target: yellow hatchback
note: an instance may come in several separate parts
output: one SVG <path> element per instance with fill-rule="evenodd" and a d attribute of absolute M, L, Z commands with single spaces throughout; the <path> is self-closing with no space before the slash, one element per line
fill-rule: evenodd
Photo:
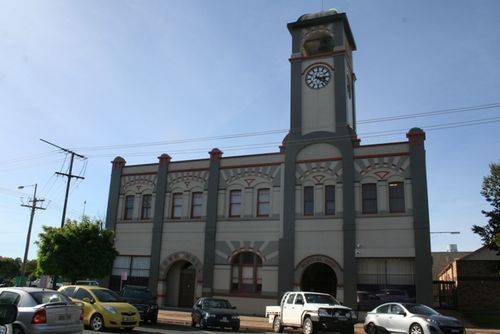
<path fill-rule="evenodd" d="M 72 285 L 61 287 L 58 291 L 72 299 L 83 303 L 84 315 L 83 321 L 85 326 L 89 326 L 93 331 L 101 331 L 105 328 L 120 328 L 131 329 L 139 325 L 140 317 L 138 310 L 133 306 L 128 303 L 123 301 L 119 295 L 108 289 L 95 286 L 78 286 Z"/>

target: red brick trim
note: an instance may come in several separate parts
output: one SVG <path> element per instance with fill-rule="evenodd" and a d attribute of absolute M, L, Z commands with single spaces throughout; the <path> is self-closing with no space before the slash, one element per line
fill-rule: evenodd
<path fill-rule="evenodd" d="M 354 159 L 358 159 L 375 158 L 382 157 L 401 156 L 409 156 L 409 152 L 399 152 L 395 153 L 391 153 L 379 154 L 361 155 L 354 156 Z"/>
<path fill-rule="evenodd" d="M 293 57 L 289 58 L 289 59 L 290 62 L 297 61 L 301 60 L 299 61 L 310 59 L 321 58 L 327 56 L 332 56 L 346 53 L 346 50 L 344 49 L 343 49 L 335 51 L 322 53 L 310 56 Z"/>
<path fill-rule="evenodd" d="M 332 161 L 339 161 L 343 159 L 340 157 L 337 158 L 327 158 L 317 159 L 313 159 L 297 160 L 296 163 L 302 163 L 315 162 Z"/>

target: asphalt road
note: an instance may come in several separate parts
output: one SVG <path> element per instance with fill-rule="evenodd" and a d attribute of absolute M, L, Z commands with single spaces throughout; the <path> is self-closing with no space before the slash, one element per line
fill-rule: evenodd
<path fill-rule="evenodd" d="M 253 331 L 242 330 L 238 332 L 234 332 L 230 330 L 226 330 L 210 329 L 204 330 L 192 328 L 188 326 L 178 325 L 166 325 L 145 325 L 140 327 L 136 327 L 133 331 L 129 332 L 121 331 L 111 331 L 99 332 L 104 334 L 113 333 L 124 333 L 137 334 L 141 333 L 158 334 L 185 334 L 189 333 L 204 334 L 232 334 L 236 333 L 241 334 L 248 334 L 265 333 L 261 331 Z M 88 330 L 84 330 L 84 334 L 93 334 L 97 332 Z"/>

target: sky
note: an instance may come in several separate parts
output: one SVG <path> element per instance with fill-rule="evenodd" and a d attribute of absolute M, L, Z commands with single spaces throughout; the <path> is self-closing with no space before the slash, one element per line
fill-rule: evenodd
<path fill-rule="evenodd" d="M 16 189 L 20 185 L 38 184 L 39 195 L 45 199 L 46 211 L 36 211 L 32 243 L 44 225 L 56 226 L 60 224 L 66 179 L 53 175 L 57 171 L 66 172 L 68 164 L 65 154 L 42 142 L 40 137 L 88 156 L 87 161 L 75 160 L 74 173 L 85 176 L 85 180 L 72 182 L 67 217 L 79 220 L 83 213 L 103 220 L 105 216 L 112 158 L 122 155 L 128 164 L 157 162 L 157 155 L 168 152 L 174 160 L 207 158 L 210 148 L 221 147 L 226 156 L 276 151 L 289 126 L 291 38 L 285 24 L 295 21 L 300 15 L 334 7 L 347 14 L 358 49 L 355 56 L 357 120 L 361 120 L 496 103 L 500 103 L 500 2 L 495 0 L 402 1 L 340 0 L 322 0 L 180 1 L 75 0 L 25 1 L 0 0 L 0 235 L 0 256 L 23 257 L 30 210 L 19 205 L 28 200 L 33 188 Z M 463 252 L 481 247 L 480 239 L 469 230 L 472 225 L 487 223 L 480 210 L 489 208 L 480 194 L 482 178 L 488 174 L 488 164 L 500 160 L 500 122 L 492 118 L 500 116 L 500 107 L 430 117 L 410 118 L 397 121 L 359 124 L 358 132 L 363 144 L 406 140 L 404 132 L 414 126 L 423 127 L 482 119 L 491 120 L 479 125 L 427 131 L 426 148 L 431 231 L 460 231 L 459 235 L 431 234 L 432 251 L 443 251 L 452 242 Z M 169 141 L 282 129 L 282 132 L 241 138 L 201 139 L 164 144 Z M 364 133 L 398 129 L 394 135 L 362 138 Z M 156 145 L 116 147 L 120 145 L 161 142 Z M 36 257 L 36 245 L 31 244 L 29 258 Z"/>

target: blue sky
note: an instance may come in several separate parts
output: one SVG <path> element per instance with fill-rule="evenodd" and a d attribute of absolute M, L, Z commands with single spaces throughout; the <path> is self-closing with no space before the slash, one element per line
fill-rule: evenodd
<path fill-rule="evenodd" d="M 167 152 L 176 160 L 205 157 L 210 148 L 218 146 L 228 155 L 273 151 L 273 147 L 235 149 L 230 147 L 248 144 L 272 145 L 284 137 L 282 133 L 247 138 L 200 141 L 171 145 L 95 150 L 88 147 L 160 141 L 287 128 L 289 124 L 290 37 L 285 24 L 296 20 L 301 14 L 321 10 L 321 0 L 293 1 L 90 1 L 20 1 L 0 0 L 0 162 L 0 255 L 22 257 L 29 214 L 28 209 L 19 206 L 21 196 L 27 197 L 31 189 L 15 190 L 18 185 L 38 182 L 42 194 L 50 203 L 46 211 L 36 213 L 34 230 L 35 239 L 41 225 L 59 225 L 65 185 L 64 179 L 52 176 L 63 167 L 64 156 L 38 140 L 44 138 L 89 156 L 84 182 L 76 182 L 70 195 L 68 217 L 79 218 L 86 200 L 86 214 L 105 218 L 111 159 L 122 154 L 129 163 L 151 163 L 160 153 Z M 324 9 L 334 7 L 347 13 L 358 48 L 354 61 L 357 78 L 357 116 L 359 120 L 499 102 L 500 54 L 500 1 L 336 1 L 324 0 Z M 479 210 L 488 208 L 479 193 L 482 179 L 488 172 L 488 163 L 500 160 L 500 122 L 428 132 L 426 141 L 431 225 L 433 231 L 459 230 L 461 235 L 432 235 L 432 250 L 444 250 L 448 243 L 457 243 L 460 250 L 472 250 L 480 246 L 480 240 L 469 231 L 472 224 L 486 222 Z M 404 133 L 388 136 L 363 139 L 362 133 L 471 120 L 500 116 L 500 108 L 442 116 L 360 125 L 358 131 L 364 144 L 405 140 Z M 78 174 L 84 165 L 78 160 L 74 169 Z M 36 247 L 31 247 L 30 258 L 36 257 Z"/>

